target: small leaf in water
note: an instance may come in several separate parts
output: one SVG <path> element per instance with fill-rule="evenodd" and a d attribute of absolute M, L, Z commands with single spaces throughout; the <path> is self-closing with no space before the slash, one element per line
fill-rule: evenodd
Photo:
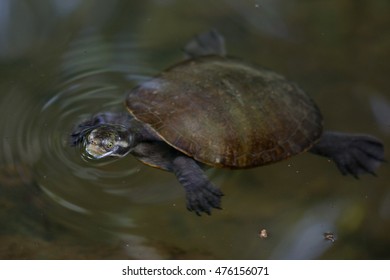
<path fill-rule="evenodd" d="M 324 236 L 324 240 L 328 240 L 332 242 L 332 243 L 335 242 L 336 238 L 334 234 L 335 233 L 330 232 L 326 232 L 322 235 Z"/>
<path fill-rule="evenodd" d="M 266 229 L 262 229 L 261 231 L 260 229 L 259 236 L 261 239 L 265 239 L 268 238 L 268 233 Z"/>

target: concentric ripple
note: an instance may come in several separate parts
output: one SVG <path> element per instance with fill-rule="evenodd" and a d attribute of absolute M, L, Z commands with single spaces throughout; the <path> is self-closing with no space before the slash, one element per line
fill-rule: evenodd
<path fill-rule="evenodd" d="M 106 216 L 108 223 L 119 223 L 128 226 L 133 224 L 123 209 L 123 205 L 129 205 L 133 202 L 140 202 L 148 189 L 148 184 L 144 184 L 143 176 L 141 170 L 143 165 L 131 157 L 113 160 L 91 160 L 83 155 L 83 147 L 70 147 L 69 138 L 73 126 L 84 119 L 98 112 L 111 111 L 126 111 L 123 102 L 127 90 L 148 77 L 152 72 L 139 62 L 141 55 L 131 43 L 105 43 L 99 36 L 75 41 L 62 57 L 61 69 L 56 86 L 35 85 L 34 91 L 40 91 L 39 95 L 22 86 L 10 85 L 0 99 L 0 108 L 1 112 L 0 129 L 2 135 L 0 168 L 16 167 L 20 165 L 27 166 L 35 181 L 47 196 L 65 209 L 57 218 L 67 220 L 69 211 L 87 215 L 100 221 Z M 154 193 L 148 203 L 158 201 L 167 197 L 166 189 L 163 195 L 155 194 L 155 184 L 150 183 L 150 193 Z M 31 178 L 21 178 L 25 181 Z M 68 220 L 69 224 L 75 223 Z"/>

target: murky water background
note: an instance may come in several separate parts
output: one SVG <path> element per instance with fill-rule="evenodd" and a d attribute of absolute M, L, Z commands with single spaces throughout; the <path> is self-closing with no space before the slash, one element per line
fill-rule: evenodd
<path fill-rule="evenodd" d="M 389 1 L 325 0 L 312 1 L 262 0 L 241 1 L 227 0 L 212 1 L 166 0 L 131 1 L 22 1 L 0 0 L 0 259 L 68 259 L 264 259 L 390 259 L 390 175 L 388 163 L 378 169 L 378 177 L 364 176 L 359 180 L 341 175 L 333 163 L 308 153 L 270 166 L 243 171 L 209 170 L 208 175 L 224 191 L 223 210 L 200 218 L 185 209 L 184 192 L 172 174 L 148 167 L 129 157 L 117 160 L 92 161 L 82 157 L 79 149 L 69 147 L 67 140 L 73 124 L 94 113 L 102 111 L 123 111 L 124 92 L 182 58 L 181 48 L 195 34 L 213 27 L 225 35 L 229 53 L 275 70 L 300 84 L 322 108 L 326 129 L 370 133 L 383 140 L 389 161 L 390 133 L 390 89 L 388 81 L 390 50 L 390 36 Z M 335 234 L 335 242 L 323 239 L 326 232 Z M 267 229 L 268 238 L 260 239 L 260 229 Z"/>

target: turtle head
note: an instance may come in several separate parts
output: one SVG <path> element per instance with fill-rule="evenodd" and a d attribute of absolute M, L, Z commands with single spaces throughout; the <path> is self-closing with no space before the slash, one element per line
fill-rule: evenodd
<path fill-rule="evenodd" d="M 110 156 L 111 157 L 122 157 L 128 154 L 134 145 L 134 138 L 130 132 L 124 127 L 119 125 L 102 125 L 92 129 L 85 139 L 85 150 L 92 158 L 98 159 Z"/>

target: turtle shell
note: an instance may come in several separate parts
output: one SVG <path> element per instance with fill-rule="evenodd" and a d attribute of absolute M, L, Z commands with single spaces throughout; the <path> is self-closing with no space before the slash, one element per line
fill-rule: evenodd
<path fill-rule="evenodd" d="M 137 119 L 151 127 L 168 144 L 199 161 L 212 166 L 234 168 L 248 168 L 276 162 L 309 149 L 320 138 L 322 131 L 322 116 L 316 105 L 302 90 L 279 74 L 235 59 L 216 56 L 206 56 L 179 63 L 164 71 L 156 77 L 132 89 L 127 96 L 126 105 L 131 114 Z"/>

